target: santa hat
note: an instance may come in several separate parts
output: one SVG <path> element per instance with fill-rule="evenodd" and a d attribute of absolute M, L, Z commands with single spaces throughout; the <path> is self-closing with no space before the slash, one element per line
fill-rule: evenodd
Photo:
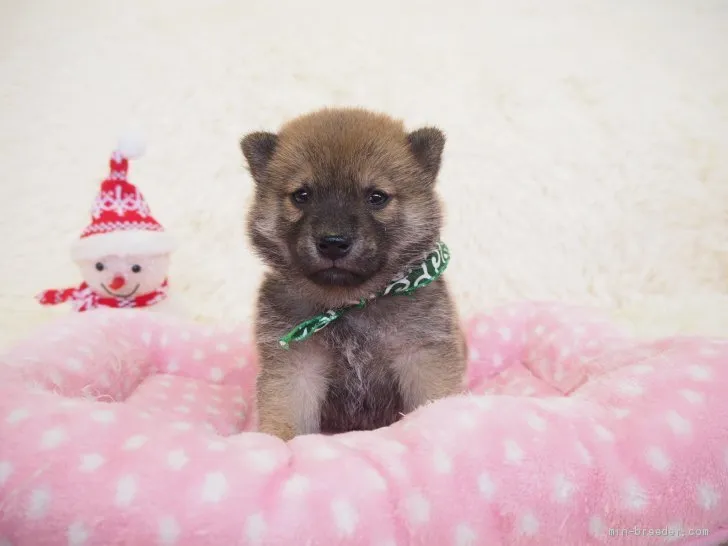
<path fill-rule="evenodd" d="M 72 259 L 76 261 L 93 260 L 109 255 L 126 255 L 133 254 L 148 255 L 165 254 L 174 250 L 175 242 L 153 216 L 142 194 L 127 178 L 129 160 L 139 157 L 144 154 L 144 145 L 141 139 L 131 134 L 121 139 L 110 160 L 110 172 L 107 178 L 102 182 L 91 211 L 91 222 L 82 232 L 79 239 L 73 243 L 71 250 Z"/>

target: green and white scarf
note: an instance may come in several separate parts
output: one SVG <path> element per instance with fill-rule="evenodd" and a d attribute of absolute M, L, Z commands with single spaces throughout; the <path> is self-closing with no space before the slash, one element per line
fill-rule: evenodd
<path fill-rule="evenodd" d="M 279 339 L 279 344 L 285 349 L 289 349 L 291 342 L 304 341 L 352 309 L 365 307 L 368 302 L 380 297 L 400 295 L 410 295 L 416 290 L 429 284 L 438 278 L 446 269 L 450 259 L 449 248 L 442 242 L 438 242 L 436 248 L 424 258 L 422 262 L 416 264 L 403 273 L 397 276 L 380 292 L 369 296 L 351 304 L 319 314 L 299 324 Z"/>

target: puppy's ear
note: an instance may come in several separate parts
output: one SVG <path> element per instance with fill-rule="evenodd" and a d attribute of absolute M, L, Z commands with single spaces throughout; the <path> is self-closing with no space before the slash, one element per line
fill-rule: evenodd
<path fill-rule="evenodd" d="M 260 181 L 267 166 L 274 154 L 278 141 L 277 135 L 269 132 L 255 132 L 247 135 L 241 139 L 240 146 L 253 177 L 256 182 Z"/>
<path fill-rule="evenodd" d="M 442 131 L 434 127 L 425 127 L 412 132 L 408 136 L 408 140 L 409 146 L 416 160 L 425 171 L 428 176 L 432 179 L 436 177 L 439 171 L 443 149 L 445 144 L 445 136 Z"/>

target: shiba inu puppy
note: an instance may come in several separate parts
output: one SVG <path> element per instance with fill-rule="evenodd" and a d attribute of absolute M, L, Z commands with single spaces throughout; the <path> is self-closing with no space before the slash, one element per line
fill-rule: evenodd
<path fill-rule="evenodd" d="M 435 188 L 445 141 L 442 131 L 430 127 L 408 132 L 400 121 L 361 109 L 325 109 L 291 120 L 276 133 L 257 132 L 246 135 L 240 144 L 255 185 L 254 199 L 248 215 L 247 232 L 254 248 L 269 268 L 258 294 L 255 331 L 260 370 L 257 380 L 259 430 L 287 440 L 297 435 L 373 429 L 389 425 L 426 402 L 459 393 L 463 387 L 466 351 L 456 311 L 441 274 L 450 258 L 446 246 L 439 241 L 443 215 Z"/>

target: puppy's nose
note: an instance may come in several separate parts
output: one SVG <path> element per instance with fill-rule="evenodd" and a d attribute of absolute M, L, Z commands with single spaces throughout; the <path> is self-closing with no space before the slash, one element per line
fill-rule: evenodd
<path fill-rule="evenodd" d="M 342 258 L 348 254 L 352 246 L 352 240 L 348 237 L 340 235 L 327 235 L 319 238 L 317 247 L 320 254 L 325 257 L 333 260 Z"/>

